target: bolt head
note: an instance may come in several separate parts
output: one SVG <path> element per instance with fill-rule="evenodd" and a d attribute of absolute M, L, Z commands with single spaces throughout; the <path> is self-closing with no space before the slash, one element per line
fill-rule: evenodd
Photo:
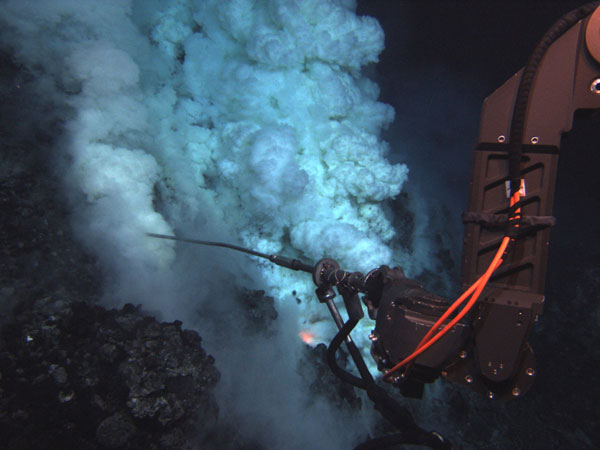
<path fill-rule="evenodd" d="M 590 91 L 595 94 L 600 95 L 600 78 L 598 78 L 593 81 L 592 82 L 590 86 Z"/>
<path fill-rule="evenodd" d="M 463 350 L 459 353 L 459 357 L 462 359 L 465 359 L 467 356 L 467 352 Z"/>
<path fill-rule="evenodd" d="M 534 376 L 535 374 L 535 370 L 532 368 L 527 368 L 526 370 L 526 374 L 529 376 Z"/>
<path fill-rule="evenodd" d="M 473 377 L 470 375 L 466 375 L 464 379 L 465 379 L 465 381 L 469 384 L 473 383 Z"/>
<path fill-rule="evenodd" d="M 518 387 L 514 387 L 512 390 L 512 394 L 515 398 L 516 397 L 520 396 L 521 391 L 520 390 Z"/>

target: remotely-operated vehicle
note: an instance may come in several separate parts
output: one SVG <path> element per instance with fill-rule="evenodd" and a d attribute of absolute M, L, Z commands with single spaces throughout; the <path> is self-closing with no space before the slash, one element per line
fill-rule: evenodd
<path fill-rule="evenodd" d="M 491 399 L 511 399 L 524 395 L 533 384 L 536 374 L 534 354 L 527 340 L 535 322 L 542 312 L 550 230 L 555 221 L 552 210 L 561 136 L 571 129 L 575 111 L 600 111 L 600 2 L 592 2 L 566 14 L 544 35 L 525 66 L 484 101 L 479 135 L 475 149 L 468 210 L 463 216 L 465 227 L 462 267 L 463 294 L 453 303 L 427 291 L 416 281 L 407 279 L 401 269 L 382 266 L 365 274 L 342 270 L 334 260 L 324 259 L 313 265 L 276 255 L 268 255 L 231 245 L 153 234 L 149 236 L 231 248 L 265 258 L 278 265 L 312 274 L 318 299 L 327 306 L 339 330 L 329 345 L 327 356 L 329 367 L 342 380 L 367 391 L 377 410 L 400 430 L 399 434 L 371 440 L 357 449 L 385 448 L 403 443 L 426 445 L 432 448 L 451 448 L 450 443 L 437 433 L 426 432 L 415 424 L 410 414 L 376 384 L 349 333 L 364 315 L 363 304 L 376 324 L 371 334 L 371 353 L 385 380 L 398 387 L 402 395 L 420 398 L 424 385 L 440 377 L 466 386 Z M 346 345 L 360 376 L 356 376 L 336 364 L 336 353 L 342 343 Z M 344 321 L 333 300 L 336 295 L 334 287 L 342 297 L 349 317 Z"/>

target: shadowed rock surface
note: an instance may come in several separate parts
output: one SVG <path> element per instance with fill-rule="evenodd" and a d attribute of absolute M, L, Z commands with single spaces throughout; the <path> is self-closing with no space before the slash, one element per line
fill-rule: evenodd
<path fill-rule="evenodd" d="M 181 329 L 181 322 L 159 323 L 132 305 L 126 305 L 120 310 L 109 310 L 82 302 L 71 303 L 50 298 L 44 298 L 18 308 L 15 319 L 2 328 L 0 359 L 2 374 L 0 397 L 0 434 L 8 439 L 7 448 L 56 448 L 69 449 L 121 448 L 125 449 L 152 448 L 182 449 L 191 447 L 191 442 L 198 435 L 197 424 L 205 426 L 215 423 L 218 409 L 210 391 L 220 378 L 212 357 L 203 352 L 199 335 L 195 331 Z"/>

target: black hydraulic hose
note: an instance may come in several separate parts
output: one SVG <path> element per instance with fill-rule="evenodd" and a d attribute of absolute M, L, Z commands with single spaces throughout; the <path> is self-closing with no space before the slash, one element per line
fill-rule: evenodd
<path fill-rule="evenodd" d="M 376 384 L 366 366 L 361 370 L 357 358 L 353 358 L 358 368 L 362 378 L 357 377 L 343 369 L 337 364 L 336 353 L 349 334 L 356 325 L 359 320 L 348 320 L 340 329 L 331 342 L 327 351 L 327 361 L 331 371 L 342 380 L 358 388 L 366 390 L 369 397 L 373 402 L 376 410 L 387 420 L 403 432 L 388 436 L 372 439 L 358 446 L 355 450 L 372 450 L 388 448 L 393 445 L 406 444 L 424 445 L 436 450 L 446 450 L 452 448 L 449 442 L 444 440 L 440 435 L 423 430 L 417 425 L 409 412 L 388 395 L 384 389 Z M 346 341 L 349 350 L 354 357 L 354 350 L 359 351 L 354 343 Z M 364 362 L 359 354 L 358 358 L 364 366 Z"/>
<path fill-rule="evenodd" d="M 357 323 L 357 321 L 352 321 L 350 320 L 345 323 L 332 340 L 327 350 L 327 362 L 331 371 L 339 378 L 343 381 L 348 383 L 358 388 L 366 390 L 367 388 L 367 382 L 363 379 L 355 376 L 341 368 L 337 363 L 336 358 L 336 354 L 343 342 Z M 347 343 L 353 345 L 353 343 Z"/>
<path fill-rule="evenodd" d="M 527 108 L 529 103 L 532 85 L 539 66 L 548 48 L 577 22 L 590 14 L 599 6 L 600 2 L 596 1 L 584 5 L 564 15 L 546 32 L 534 50 L 525 67 L 521 78 L 513 111 L 511 123 L 509 145 L 509 175 L 511 195 L 520 189 L 521 172 L 520 167 L 522 155 L 522 145 Z"/>

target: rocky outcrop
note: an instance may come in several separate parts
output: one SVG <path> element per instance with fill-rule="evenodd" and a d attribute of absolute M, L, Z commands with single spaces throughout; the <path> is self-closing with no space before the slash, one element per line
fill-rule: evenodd
<path fill-rule="evenodd" d="M 181 322 L 159 323 L 132 305 L 126 305 L 120 310 L 110 310 L 80 302 L 72 303 L 46 298 L 31 303 L 2 328 L 0 347 L 0 432 L 8 449 L 84 448 L 89 449 L 111 448 L 130 449 L 182 449 L 193 448 L 195 440 L 202 437 L 202 429 L 209 429 L 217 419 L 217 408 L 211 392 L 219 377 L 213 358 L 205 353 L 201 346 L 201 337 L 194 331 L 181 329 Z"/>

